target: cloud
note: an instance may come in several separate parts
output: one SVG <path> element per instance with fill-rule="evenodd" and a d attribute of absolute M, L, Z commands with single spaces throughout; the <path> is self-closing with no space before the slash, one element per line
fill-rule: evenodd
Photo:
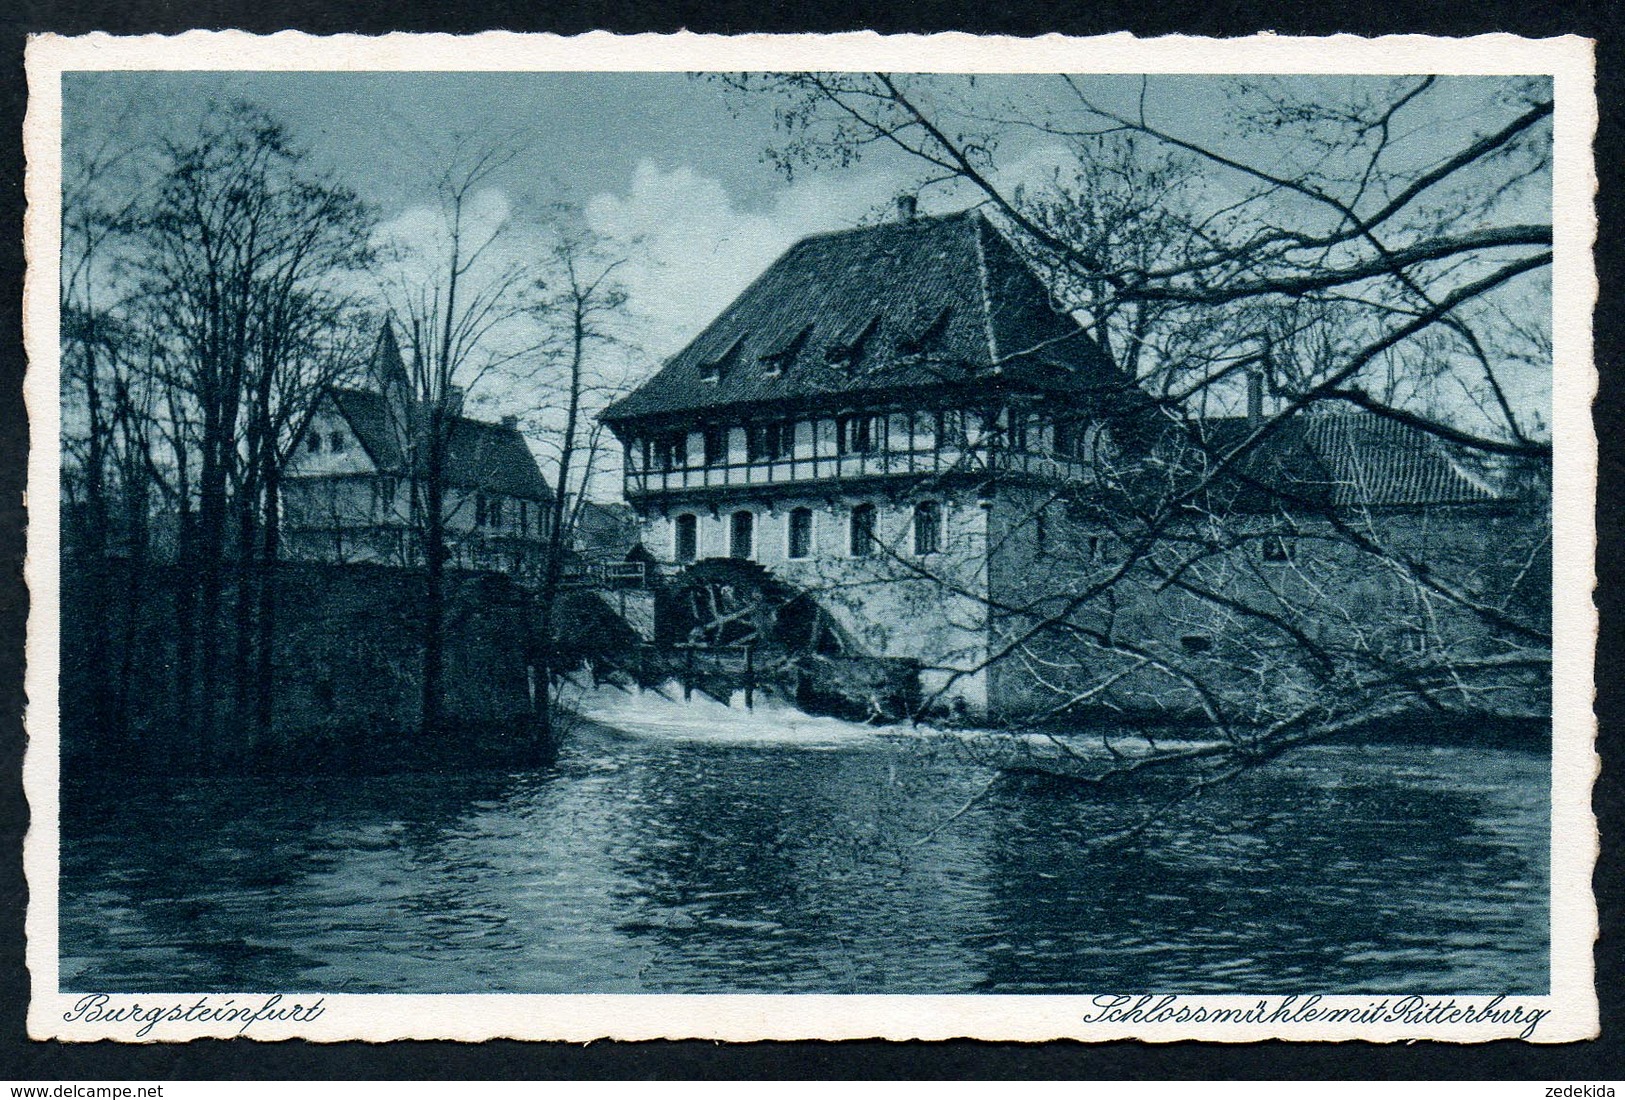
<path fill-rule="evenodd" d="M 639 163 L 625 191 L 593 195 L 584 208 L 588 227 L 630 258 L 621 272 L 633 304 L 646 318 L 645 348 L 656 361 L 674 353 L 695 336 L 788 247 L 809 234 L 851 227 L 885 209 L 905 184 L 903 178 L 886 172 L 850 173 L 838 177 L 811 175 L 781 188 L 765 208 L 741 209 L 720 182 L 687 165 L 665 170 L 648 160 Z"/>
<path fill-rule="evenodd" d="M 407 208 L 378 227 L 373 238 L 385 256 L 380 275 L 385 283 L 416 287 L 443 284 L 451 252 L 451 228 L 446 213 L 434 205 L 424 204 Z M 465 259 L 471 249 L 497 238 L 481 261 L 482 273 L 523 263 L 535 249 L 525 223 L 516 219 L 508 193 L 498 188 L 489 188 L 470 195 L 464 207 L 461 228 L 461 248 Z"/>

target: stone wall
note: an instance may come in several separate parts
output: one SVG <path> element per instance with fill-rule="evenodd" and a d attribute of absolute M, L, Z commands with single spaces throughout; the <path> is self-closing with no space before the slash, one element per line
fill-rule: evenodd
<path fill-rule="evenodd" d="M 685 513 L 696 515 L 699 559 L 727 556 L 730 515 L 739 510 L 751 510 L 756 534 L 753 559 L 789 584 L 810 591 L 859 655 L 919 660 L 921 687 L 929 708 L 980 717 L 987 711 L 986 638 L 986 513 L 973 493 L 919 493 L 894 497 L 878 492 L 871 495 L 853 493 L 718 503 L 714 515 L 710 505 L 651 513 L 644 525 L 643 543 L 660 561 L 674 560 L 676 517 Z M 939 551 L 921 556 L 913 551 L 914 505 L 928 498 L 942 507 L 942 543 Z M 867 556 L 851 555 L 850 528 L 852 508 L 867 502 L 876 509 L 875 549 Z M 813 515 L 812 551 L 802 560 L 788 557 L 788 523 L 792 509 L 809 507 Z"/>
<path fill-rule="evenodd" d="M 529 756 L 537 735 L 532 708 L 532 621 L 524 595 L 505 576 L 471 573 L 449 573 L 446 617 L 445 729 L 437 739 L 420 736 L 423 580 L 418 572 L 360 564 L 281 563 L 276 570 L 272 723 L 260 731 L 242 705 L 254 698 L 252 690 L 240 694 L 229 672 L 213 698 L 186 707 L 180 698 L 175 594 L 187 580 L 173 567 L 154 567 L 138 577 L 139 600 L 109 599 L 107 621 L 93 622 L 78 614 L 88 577 L 69 560 L 62 569 L 61 712 L 64 758 L 74 766 L 97 767 L 110 759 L 156 770 L 319 770 L 325 767 L 367 771 L 420 766 L 500 766 Z M 100 729 L 87 705 L 99 683 L 117 685 L 119 721 Z M 79 659 L 91 630 L 105 631 L 111 641 L 109 668 L 92 668 Z M 109 592 L 124 592 L 130 581 L 125 563 L 113 561 L 106 576 Z"/>
<path fill-rule="evenodd" d="M 1122 568 L 1128 548 L 1106 531 L 1072 523 L 1058 503 L 1047 506 L 1042 553 L 1037 535 L 1038 496 L 1000 493 L 991 515 L 990 591 L 996 604 L 1030 608 L 1031 614 L 995 614 L 989 641 L 994 653 L 1011 652 L 992 664 L 990 688 L 996 715 L 1014 717 L 1046 712 L 1076 690 L 1101 683 L 1137 660 L 1095 647 L 1064 629 L 1031 631 L 1044 619 L 1065 613 L 1069 622 L 1138 650 L 1151 661 L 1115 683 L 1091 704 L 1115 714 L 1158 720 L 1200 716 L 1201 701 L 1182 673 L 1189 673 L 1224 694 L 1236 713 L 1261 715 L 1323 692 L 1359 662 L 1339 653 L 1378 654 L 1398 666 L 1470 661 L 1506 651 L 1505 641 L 1487 621 L 1421 585 L 1381 555 L 1361 551 L 1325 520 L 1299 520 L 1283 547 L 1274 540 L 1281 521 L 1263 516 L 1229 520 L 1223 536 L 1234 544 L 1212 552 L 1182 577 L 1233 602 L 1232 606 L 1182 591 L 1142 564 L 1088 600 L 1081 595 Z M 1495 504 L 1350 514 L 1345 521 L 1392 554 L 1423 563 L 1429 577 L 1487 607 L 1503 606 L 1524 622 L 1549 622 L 1551 567 L 1542 518 L 1528 510 Z M 1546 683 L 1527 673 L 1507 673 L 1472 687 L 1475 705 L 1524 714 L 1548 706 Z M 1189 541 L 1161 545 L 1152 551 L 1168 567 L 1187 558 L 1195 549 Z M 1264 612 L 1300 628 L 1308 645 L 1241 607 Z M 1333 668 L 1317 665 L 1312 647 L 1333 654 Z"/>

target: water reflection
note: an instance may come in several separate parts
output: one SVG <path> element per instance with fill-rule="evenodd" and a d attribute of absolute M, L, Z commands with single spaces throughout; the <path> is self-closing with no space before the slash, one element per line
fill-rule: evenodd
<path fill-rule="evenodd" d="M 1132 991 L 1254 992 L 1375 991 L 1398 988 L 1466 992 L 1546 988 L 1545 841 L 1538 775 L 1531 770 L 1503 789 L 1491 780 L 1500 769 L 1459 750 L 1399 749 L 1399 759 L 1358 760 L 1359 749 L 1319 749 L 1194 804 L 1132 850 L 1085 858 L 1083 841 L 1106 826 L 1101 807 L 1059 791 L 1025 790 L 992 817 L 1000 839 L 989 846 L 988 894 L 1000 904 L 985 990 L 1041 990 L 1062 987 Z"/>
<path fill-rule="evenodd" d="M 1319 747 L 1208 794 L 1132 845 L 1101 852 L 1088 842 L 1132 817 L 1132 799 L 1087 798 L 1059 788 L 1001 782 L 945 827 L 937 828 L 985 785 L 991 774 L 937 742 L 876 738 L 817 747 L 642 739 L 587 730 L 550 772 L 505 776 L 175 782 L 142 790 L 70 783 L 64 788 L 61 929 L 63 987 L 75 990 L 248 989 L 439 992 L 781 992 L 1360 991 L 1543 992 L 1547 986 L 1546 759 L 1506 750 Z"/>

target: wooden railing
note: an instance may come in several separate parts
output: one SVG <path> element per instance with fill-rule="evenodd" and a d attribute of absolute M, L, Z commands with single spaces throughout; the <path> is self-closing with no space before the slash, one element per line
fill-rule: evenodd
<path fill-rule="evenodd" d="M 646 586 L 650 577 L 650 571 L 646 563 L 634 561 L 612 561 L 607 562 L 579 563 L 568 565 L 563 570 L 562 580 L 565 584 L 619 588 L 641 588 Z"/>
<path fill-rule="evenodd" d="M 998 472 L 1023 474 L 1048 480 L 1089 480 L 1092 468 L 1082 461 L 1001 449 L 966 447 L 904 452 L 881 452 L 816 455 L 770 460 L 626 471 L 624 487 L 628 496 L 743 487 L 788 485 L 896 476 L 927 477 L 960 472 Z"/>

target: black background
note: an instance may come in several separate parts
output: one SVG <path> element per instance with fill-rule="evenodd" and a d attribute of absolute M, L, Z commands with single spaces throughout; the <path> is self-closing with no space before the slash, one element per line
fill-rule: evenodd
<path fill-rule="evenodd" d="M 1625 5 L 1504 0 L 1358 0 L 1276 3 L 1223 0 L 1066 0 L 1047 4 L 998 0 L 913 0 L 883 10 L 845 0 L 720 0 L 659 3 L 642 0 L 384 0 L 0 0 L 0 300 L 0 1080 L 37 1083 L 117 1079 L 699 1079 L 703 1078 L 1126 1079 L 1523 1079 L 1554 1083 L 1625 1082 L 1619 932 L 1623 889 L 1617 857 L 1620 834 L 1621 610 L 1619 595 L 1622 437 L 1625 403 L 1620 384 L 1622 248 L 1620 98 L 1625 67 Z M 28 33 L 173 33 L 191 28 L 376 33 L 391 31 L 692 31 L 714 33 L 836 31 L 1098 34 L 1126 30 L 1144 36 L 1178 33 L 1232 37 L 1256 32 L 1463 35 L 1502 30 L 1534 37 L 1574 33 L 1598 39 L 1600 226 L 1596 257 L 1603 290 L 1597 311 L 1596 346 L 1603 387 L 1594 413 L 1600 444 L 1598 599 L 1602 617 L 1597 676 L 1603 774 L 1593 797 L 1603 833 L 1603 855 L 1595 883 L 1603 933 L 1596 952 L 1603 1037 L 1583 1043 L 1539 1047 L 1510 1041 L 1472 1046 L 1441 1044 L 1080 1044 L 817 1042 L 737 1044 L 685 1042 L 562 1044 L 404 1042 L 374 1045 L 200 1040 L 185 1044 L 60 1044 L 27 1040 L 21 840 L 28 817 L 21 786 L 23 633 L 28 599 L 21 578 L 27 426 L 22 400 L 23 49 Z"/>

